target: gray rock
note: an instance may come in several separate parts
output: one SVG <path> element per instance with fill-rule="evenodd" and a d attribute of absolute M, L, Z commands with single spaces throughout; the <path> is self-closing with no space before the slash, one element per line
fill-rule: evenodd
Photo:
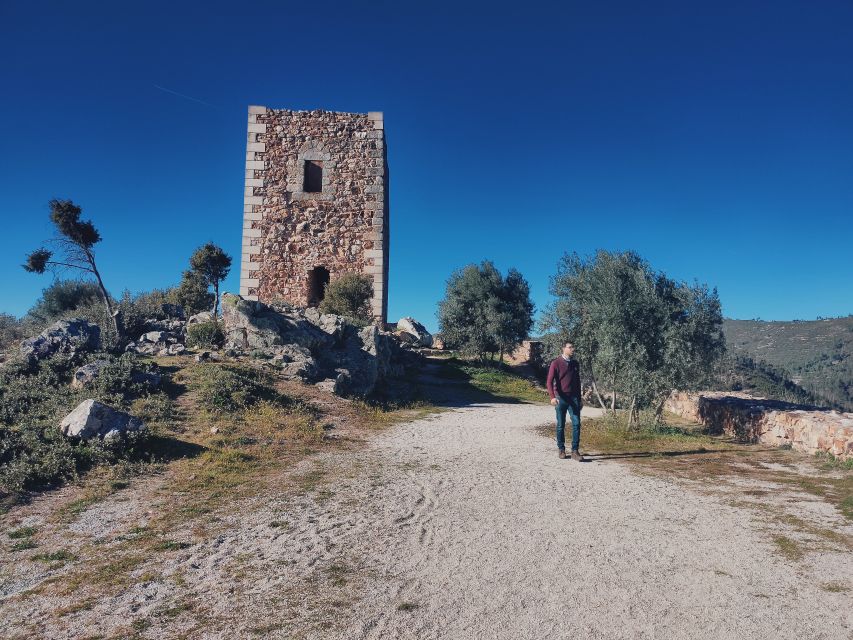
<path fill-rule="evenodd" d="M 205 312 L 201 312 L 190 317 L 187 322 L 187 325 L 191 325 L 204 322 L 209 322 L 213 320 L 213 316 L 212 312 L 206 311 Z"/>
<path fill-rule="evenodd" d="M 151 331 L 140 336 L 139 341 L 143 341 L 157 344 L 155 343 L 165 342 L 167 338 L 166 332 L 162 331 Z"/>
<path fill-rule="evenodd" d="M 320 314 L 316 308 L 302 309 L 282 304 L 271 306 L 227 293 L 222 295 L 223 327 L 226 337 L 226 347 L 230 353 L 243 352 L 269 361 L 279 367 L 283 376 L 300 379 L 309 382 L 326 378 L 336 382 L 320 384 L 333 389 L 336 394 L 362 396 L 370 394 L 379 382 L 388 377 L 398 375 L 402 372 L 401 358 L 403 353 L 396 338 L 391 334 L 381 332 L 376 326 L 358 327 L 345 318 L 331 314 Z"/>
<path fill-rule="evenodd" d="M 221 296 L 223 328 L 226 338 L 226 347 L 245 350 L 267 349 L 281 345 L 296 345 L 312 350 L 330 347 L 333 342 L 333 338 L 305 318 L 298 315 L 290 315 L 276 310 L 258 301 L 249 301 L 228 293 Z"/>
<path fill-rule="evenodd" d="M 108 360 L 99 360 L 80 367 L 75 372 L 71 384 L 72 388 L 84 388 L 93 382 L 100 374 L 104 367 L 110 364 Z"/>
<path fill-rule="evenodd" d="M 76 318 L 56 322 L 37 336 L 24 340 L 20 347 L 21 355 L 32 361 L 37 361 L 48 357 L 56 353 L 74 354 L 97 349 L 100 343 L 100 329 L 98 325 L 92 324 L 85 320 Z"/>
<path fill-rule="evenodd" d="M 179 355 L 185 352 L 187 348 L 182 344 L 178 343 L 176 344 L 172 344 L 168 346 L 167 351 L 168 355 Z"/>
<path fill-rule="evenodd" d="M 282 345 L 274 348 L 271 362 L 279 367 L 283 376 L 295 379 L 297 378 L 306 381 L 316 380 L 320 375 L 320 370 L 309 349 L 295 345 Z"/>
<path fill-rule="evenodd" d="M 415 345 L 422 347 L 431 347 L 433 342 L 433 337 L 420 322 L 411 317 L 404 317 L 399 320 L 397 324 L 397 331 L 406 335 L 415 338 Z"/>
<path fill-rule="evenodd" d="M 116 439 L 129 432 L 137 432 L 145 429 L 145 425 L 137 418 L 126 413 L 116 410 L 93 399 L 87 399 L 81 403 L 60 422 L 60 429 L 63 434 L 69 437 L 77 437 L 86 440 L 96 437 L 105 440 Z"/>

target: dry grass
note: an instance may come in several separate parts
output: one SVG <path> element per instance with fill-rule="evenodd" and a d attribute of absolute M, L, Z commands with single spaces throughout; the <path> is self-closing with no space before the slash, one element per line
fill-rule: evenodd
<path fill-rule="evenodd" d="M 784 529 L 772 538 L 776 552 L 788 560 L 797 562 L 813 551 L 848 552 L 853 548 L 853 540 L 841 526 L 812 521 L 796 507 L 801 500 L 817 498 L 833 506 L 844 522 L 853 520 L 853 473 L 846 465 L 822 458 L 812 458 L 790 450 L 738 443 L 728 438 L 705 434 L 701 426 L 668 414 L 665 425 L 646 427 L 630 432 L 620 418 L 584 419 L 582 430 L 582 449 L 592 453 L 592 459 L 630 463 L 635 471 L 661 477 L 671 477 L 690 482 L 693 488 L 710 493 L 723 495 L 731 506 L 750 509 L 775 530 Z M 540 427 L 542 435 L 553 439 L 553 425 Z"/>

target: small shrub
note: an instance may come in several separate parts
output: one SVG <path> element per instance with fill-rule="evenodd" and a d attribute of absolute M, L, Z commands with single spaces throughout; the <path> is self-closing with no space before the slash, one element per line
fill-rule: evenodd
<path fill-rule="evenodd" d="M 263 395 L 270 394 L 267 377 L 254 369 L 222 365 L 206 364 L 197 368 L 194 377 L 193 383 L 198 390 L 198 396 L 200 404 L 209 411 L 216 413 L 234 412 L 243 410 L 257 402 Z"/>
<path fill-rule="evenodd" d="M 190 325 L 187 331 L 187 346 L 197 348 L 219 348 L 224 344 L 225 336 L 217 322 L 210 321 Z"/>
<path fill-rule="evenodd" d="M 329 283 L 326 287 L 325 296 L 320 305 L 320 312 L 339 315 L 366 322 L 372 321 L 372 314 L 369 302 L 373 295 L 372 279 L 368 275 L 351 273 L 342 275 Z"/>

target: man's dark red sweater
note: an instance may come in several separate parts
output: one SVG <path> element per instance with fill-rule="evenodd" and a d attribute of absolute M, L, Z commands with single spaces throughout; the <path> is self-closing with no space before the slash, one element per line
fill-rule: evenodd
<path fill-rule="evenodd" d="M 560 356 L 553 361 L 550 366 L 547 379 L 547 386 L 551 399 L 555 398 L 555 393 L 566 399 L 573 399 L 580 398 L 581 393 L 580 386 L 580 375 L 578 362 L 573 358 L 567 361 L 564 357 Z"/>

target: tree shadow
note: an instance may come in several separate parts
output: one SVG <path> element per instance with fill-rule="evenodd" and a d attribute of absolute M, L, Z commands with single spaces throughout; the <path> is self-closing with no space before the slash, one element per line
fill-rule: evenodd
<path fill-rule="evenodd" d="M 483 372 L 509 373 L 515 375 L 519 375 L 510 365 L 497 365 L 493 366 L 464 363 L 454 358 L 427 358 L 424 367 L 411 377 L 411 382 L 415 388 L 415 395 L 418 400 L 440 407 L 451 408 L 471 407 L 492 404 L 526 404 L 525 400 L 509 395 L 501 395 L 476 386 L 474 377 L 461 367 L 482 367 Z"/>
<path fill-rule="evenodd" d="M 691 455 L 702 455 L 724 453 L 726 449 L 717 449 L 697 448 L 699 449 L 674 451 L 648 451 L 626 452 L 617 452 L 597 454 L 598 453 L 584 453 L 584 456 L 591 461 L 618 459 L 647 458 L 658 457 L 675 457 Z"/>
<path fill-rule="evenodd" d="M 153 435 L 148 438 L 145 449 L 146 456 L 155 462 L 169 462 L 180 459 L 190 458 L 194 458 L 208 450 L 206 446 L 178 439 L 173 437 L 160 435 Z"/>

